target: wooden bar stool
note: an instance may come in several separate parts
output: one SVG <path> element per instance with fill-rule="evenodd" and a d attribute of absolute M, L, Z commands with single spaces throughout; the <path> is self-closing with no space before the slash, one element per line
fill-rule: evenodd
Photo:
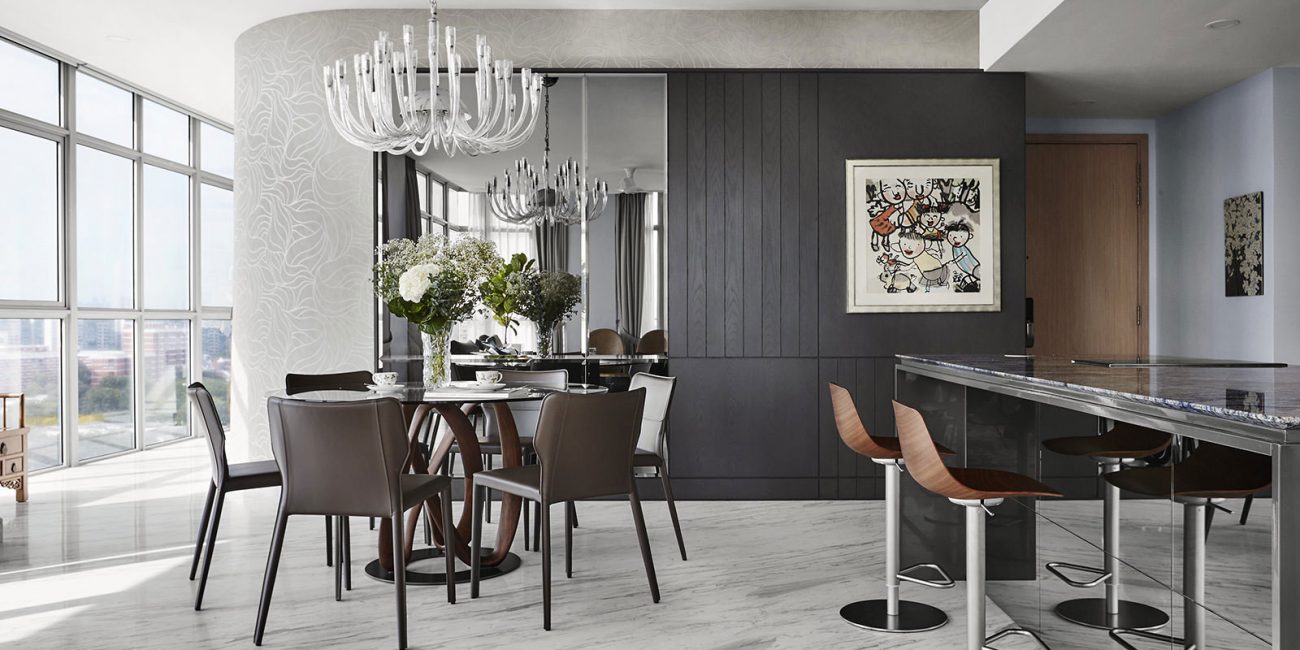
<path fill-rule="evenodd" d="M 1130 469 L 1106 474 L 1105 479 L 1120 489 L 1148 496 L 1170 498 L 1183 506 L 1184 520 L 1183 565 L 1184 629 L 1182 638 L 1152 633 L 1148 631 L 1124 628 L 1111 630 L 1110 636 L 1129 650 L 1137 650 L 1123 638 L 1129 636 L 1179 644 L 1186 648 L 1206 649 L 1205 579 L 1207 512 L 1213 505 L 1227 498 L 1237 498 L 1252 495 L 1265 489 L 1271 484 L 1271 456 L 1207 442 L 1202 442 L 1184 462 L 1164 467 Z"/>
<path fill-rule="evenodd" d="M 849 390 L 830 382 L 829 388 L 836 427 L 843 442 L 855 452 L 883 466 L 885 475 L 885 528 L 886 598 L 857 601 L 841 607 L 840 614 L 843 619 L 856 626 L 875 631 L 907 633 L 933 630 L 946 624 L 950 618 L 945 612 L 927 604 L 900 599 L 899 591 L 901 580 L 935 588 L 952 588 L 956 584 L 937 564 L 918 564 L 899 571 L 899 482 L 904 462 L 897 437 L 871 437 L 862 423 Z M 928 580 L 917 577 L 914 572 L 925 569 L 932 570 L 940 576 L 939 580 Z M 941 455 L 954 455 L 952 451 L 935 445 Z"/>
<path fill-rule="evenodd" d="M 1103 569 L 1064 562 L 1048 562 L 1045 567 L 1068 585 L 1078 588 L 1089 588 L 1105 583 L 1105 597 L 1072 599 L 1057 604 L 1053 611 L 1062 619 L 1084 626 L 1103 629 L 1124 629 L 1151 630 L 1161 628 L 1169 622 L 1169 615 L 1151 605 L 1120 599 L 1119 557 L 1120 547 L 1120 489 L 1108 480 L 1105 484 L 1104 503 Z M 1099 422 L 1099 435 L 1056 438 L 1043 441 L 1043 448 L 1062 455 L 1091 457 L 1097 462 L 1103 475 L 1119 472 L 1124 464 L 1161 453 L 1169 447 L 1172 437 L 1166 433 L 1126 423 L 1118 423 L 1107 432 L 1105 419 Z M 1082 581 L 1072 579 L 1063 573 L 1062 569 L 1095 575 L 1095 579 Z"/>
<path fill-rule="evenodd" d="M 1008 627 L 986 638 L 985 583 L 985 515 L 990 513 L 988 508 L 1000 505 L 1005 498 L 1042 496 L 1059 497 L 1060 493 L 1027 476 L 999 470 L 949 467 L 944 464 L 934 441 L 920 413 L 912 408 L 894 401 L 895 418 L 903 457 L 914 479 L 928 491 L 949 499 L 952 503 L 966 508 L 967 631 L 967 650 L 983 650 L 989 644 L 1010 635 L 1030 636 L 1044 647 L 1048 647 L 1037 634 L 1024 628 Z"/>

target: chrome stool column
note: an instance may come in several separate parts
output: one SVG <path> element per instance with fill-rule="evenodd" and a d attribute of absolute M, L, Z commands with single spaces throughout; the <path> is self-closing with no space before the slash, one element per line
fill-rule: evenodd
<path fill-rule="evenodd" d="M 862 424 L 851 396 L 846 389 L 832 383 L 829 387 L 837 429 L 846 446 L 883 467 L 885 475 L 885 564 L 886 598 L 858 601 L 842 606 L 840 616 L 851 624 L 868 630 L 901 633 L 929 631 L 945 625 L 949 619 L 945 612 L 930 605 L 900 599 L 900 586 L 903 581 L 940 589 L 952 588 L 956 583 L 936 564 L 920 564 L 899 570 L 899 545 L 900 481 L 903 463 L 898 438 L 870 436 Z M 927 580 L 916 575 L 917 571 L 929 569 L 938 576 L 938 580 Z M 950 450 L 942 449 L 942 453 L 953 454 Z"/>
<path fill-rule="evenodd" d="M 1064 562 L 1048 562 L 1045 568 L 1072 588 L 1091 588 L 1104 583 L 1105 593 L 1104 598 L 1081 598 L 1060 602 L 1054 610 L 1059 617 L 1067 621 L 1092 628 L 1115 629 L 1154 630 L 1169 624 L 1169 615 L 1151 605 L 1120 599 L 1120 488 L 1104 480 L 1104 503 L 1103 569 Z M 1092 457 L 1099 465 L 1103 476 L 1120 471 L 1124 464 L 1162 452 L 1170 446 L 1171 436 L 1166 433 L 1122 423 L 1107 432 L 1105 419 L 1099 422 L 1099 435 L 1050 439 L 1043 442 L 1044 448 L 1063 455 Z M 1095 575 L 1094 579 L 1085 581 L 1075 580 L 1067 576 L 1063 570 Z"/>

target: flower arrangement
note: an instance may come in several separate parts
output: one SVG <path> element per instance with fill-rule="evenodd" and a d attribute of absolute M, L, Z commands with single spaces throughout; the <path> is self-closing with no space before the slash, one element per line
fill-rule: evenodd
<path fill-rule="evenodd" d="M 518 323 L 514 317 L 523 301 L 527 290 L 527 276 L 537 274 L 533 268 L 535 262 L 522 253 L 516 253 L 509 261 L 504 263 L 483 281 L 479 287 L 485 311 L 496 323 L 504 328 L 507 339 Z"/>
<path fill-rule="evenodd" d="M 426 385 L 443 385 L 448 378 L 447 355 L 451 326 L 473 314 L 480 300 L 480 284 L 505 264 L 492 243 L 477 238 L 463 238 L 451 243 L 442 235 L 421 236 L 418 241 L 403 239 L 390 240 L 379 247 L 379 261 L 374 268 L 375 292 L 393 314 L 405 318 L 420 329 L 424 342 L 425 356 L 424 381 Z"/>
<path fill-rule="evenodd" d="M 523 289 L 522 298 L 518 307 L 518 313 L 536 324 L 538 328 L 538 352 L 543 356 L 549 356 L 555 329 L 571 317 L 575 309 L 581 302 L 581 279 L 577 276 L 563 271 L 549 271 L 540 273 L 521 273 L 519 279 Z"/>

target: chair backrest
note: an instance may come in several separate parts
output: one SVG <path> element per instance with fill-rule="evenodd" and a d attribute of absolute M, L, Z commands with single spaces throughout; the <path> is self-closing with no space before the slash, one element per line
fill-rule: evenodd
<path fill-rule="evenodd" d="M 568 387 L 569 375 L 567 369 L 555 369 L 553 370 L 501 370 L 502 382 L 508 386 L 530 386 L 563 390 Z"/>
<path fill-rule="evenodd" d="M 288 514 L 329 514 L 359 516 L 390 516 L 400 505 L 400 478 L 409 450 L 402 407 L 395 398 L 342 402 L 313 402 L 272 397 L 267 399 L 272 449 L 282 476 L 282 504 Z"/>
<path fill-rule="evenodd" d="M 226 441 L 225 432 L 213 399 L 210 393 L 201 382 L 194 382 L 187 387 L 187 392 L 191 404 L 198 412 L 200 421 L 204 425 L 211 463 L 213 482 L 220 487 L 229 475 L 225 445 Z"/>
<path fill-rule="evenodd" d="M 501 370 L 502 382 L 508 386 L 530 386 L 562 390 L 567 388 L 569 378 L 568 371 L 564 369 L 554 370 Z M 517 434 L 523 437 L 530 437 L 534 435 L 537 427 L 541 404 L 539 400 L 508 403 L 515 422 Z M 491 440 L 499 440 L 499 432 L 494 408 L 483 408 L 486 419 L 486 437 Z"/>
<path fill-rule="evenodd" d="M 921 414 L 915 409 L 894 401 L 893 406 L 900 445 L 909 474 L 924 488 L 933 493 L 952 499 L 981 499 L 980 493 L 967 487 L 958 481 L 944 464 Z"/>
<path fill-rule="evenodd" d="M 592 395 L 558 393 L 550 395 L 544 400 L 534 445 L 541 463 L 541 484 L 543 500 L 548 503 L 629 493 L 632 488 L 633 445 L 639 430 L 646 393 L 643 388 L 633 391 Z"/>
<path fill-rule="evenodd" d="M 645 333 L 638 341 L 636 347 L 636 353 L 641 354 L 667 354 L 667 340 L 665 330 L 657 329 Z"/>
<path fill-rule="evenodd" d="M 606 328 L 600 328 L 591 331 L 589 335 L 588 348 L 594 348 L 597 354 L 617 355 L 624 354 L 625 350 L 623 339 L 615 330 Z"/>
<path fill-rule="evenodd" d="M 363 370 L 324 374 L 298 374 L 292 373 L 286 374 L 285 381 L 286 392 L 290 394 L 319 390 L 341 389 L 346 390 L 366 390 L 366 384 L 372 381 L 372 372 Z"/>
<path fill-rule="evenodd" d="M 632 377 L 629 384 L 629 390 L 645 389 L 646 395 L 639 435 L 635 447 L 639 449 L 663 455 L 663 435 L 676 381 L 676 377 L 666 377 L 640 372 Z"/>
<path fill-rule="evenodd" d="M 859 454 L 873 459 L 890 460 L 897 459 L 899 454 L 878 444 L 871 436 L 861 421 L 853 399 L 848 390 L 834 383 L 830 383 L 829 388 L 835 424 L 840 437 L 847 447 Z"/>

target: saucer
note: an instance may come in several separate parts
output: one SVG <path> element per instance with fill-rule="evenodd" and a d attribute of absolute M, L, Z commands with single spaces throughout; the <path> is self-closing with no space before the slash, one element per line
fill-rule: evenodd
<path fill-rule="evenodd" d="M 405 384 L 399 384 L 386 385 L 366 384 L 367 388 L 375 392 L 385 393 L 388 392 L 396 392 L 405 390 Z"/>
<path fill-rule="evenodd" d="M 491 392 L 499 390 L 507 386 L 503 383 L 496 383 L 486 384 L 472 380 L 470 381 L 454 381 L 449 384 L 452 388 L 475 392 Z"/>

